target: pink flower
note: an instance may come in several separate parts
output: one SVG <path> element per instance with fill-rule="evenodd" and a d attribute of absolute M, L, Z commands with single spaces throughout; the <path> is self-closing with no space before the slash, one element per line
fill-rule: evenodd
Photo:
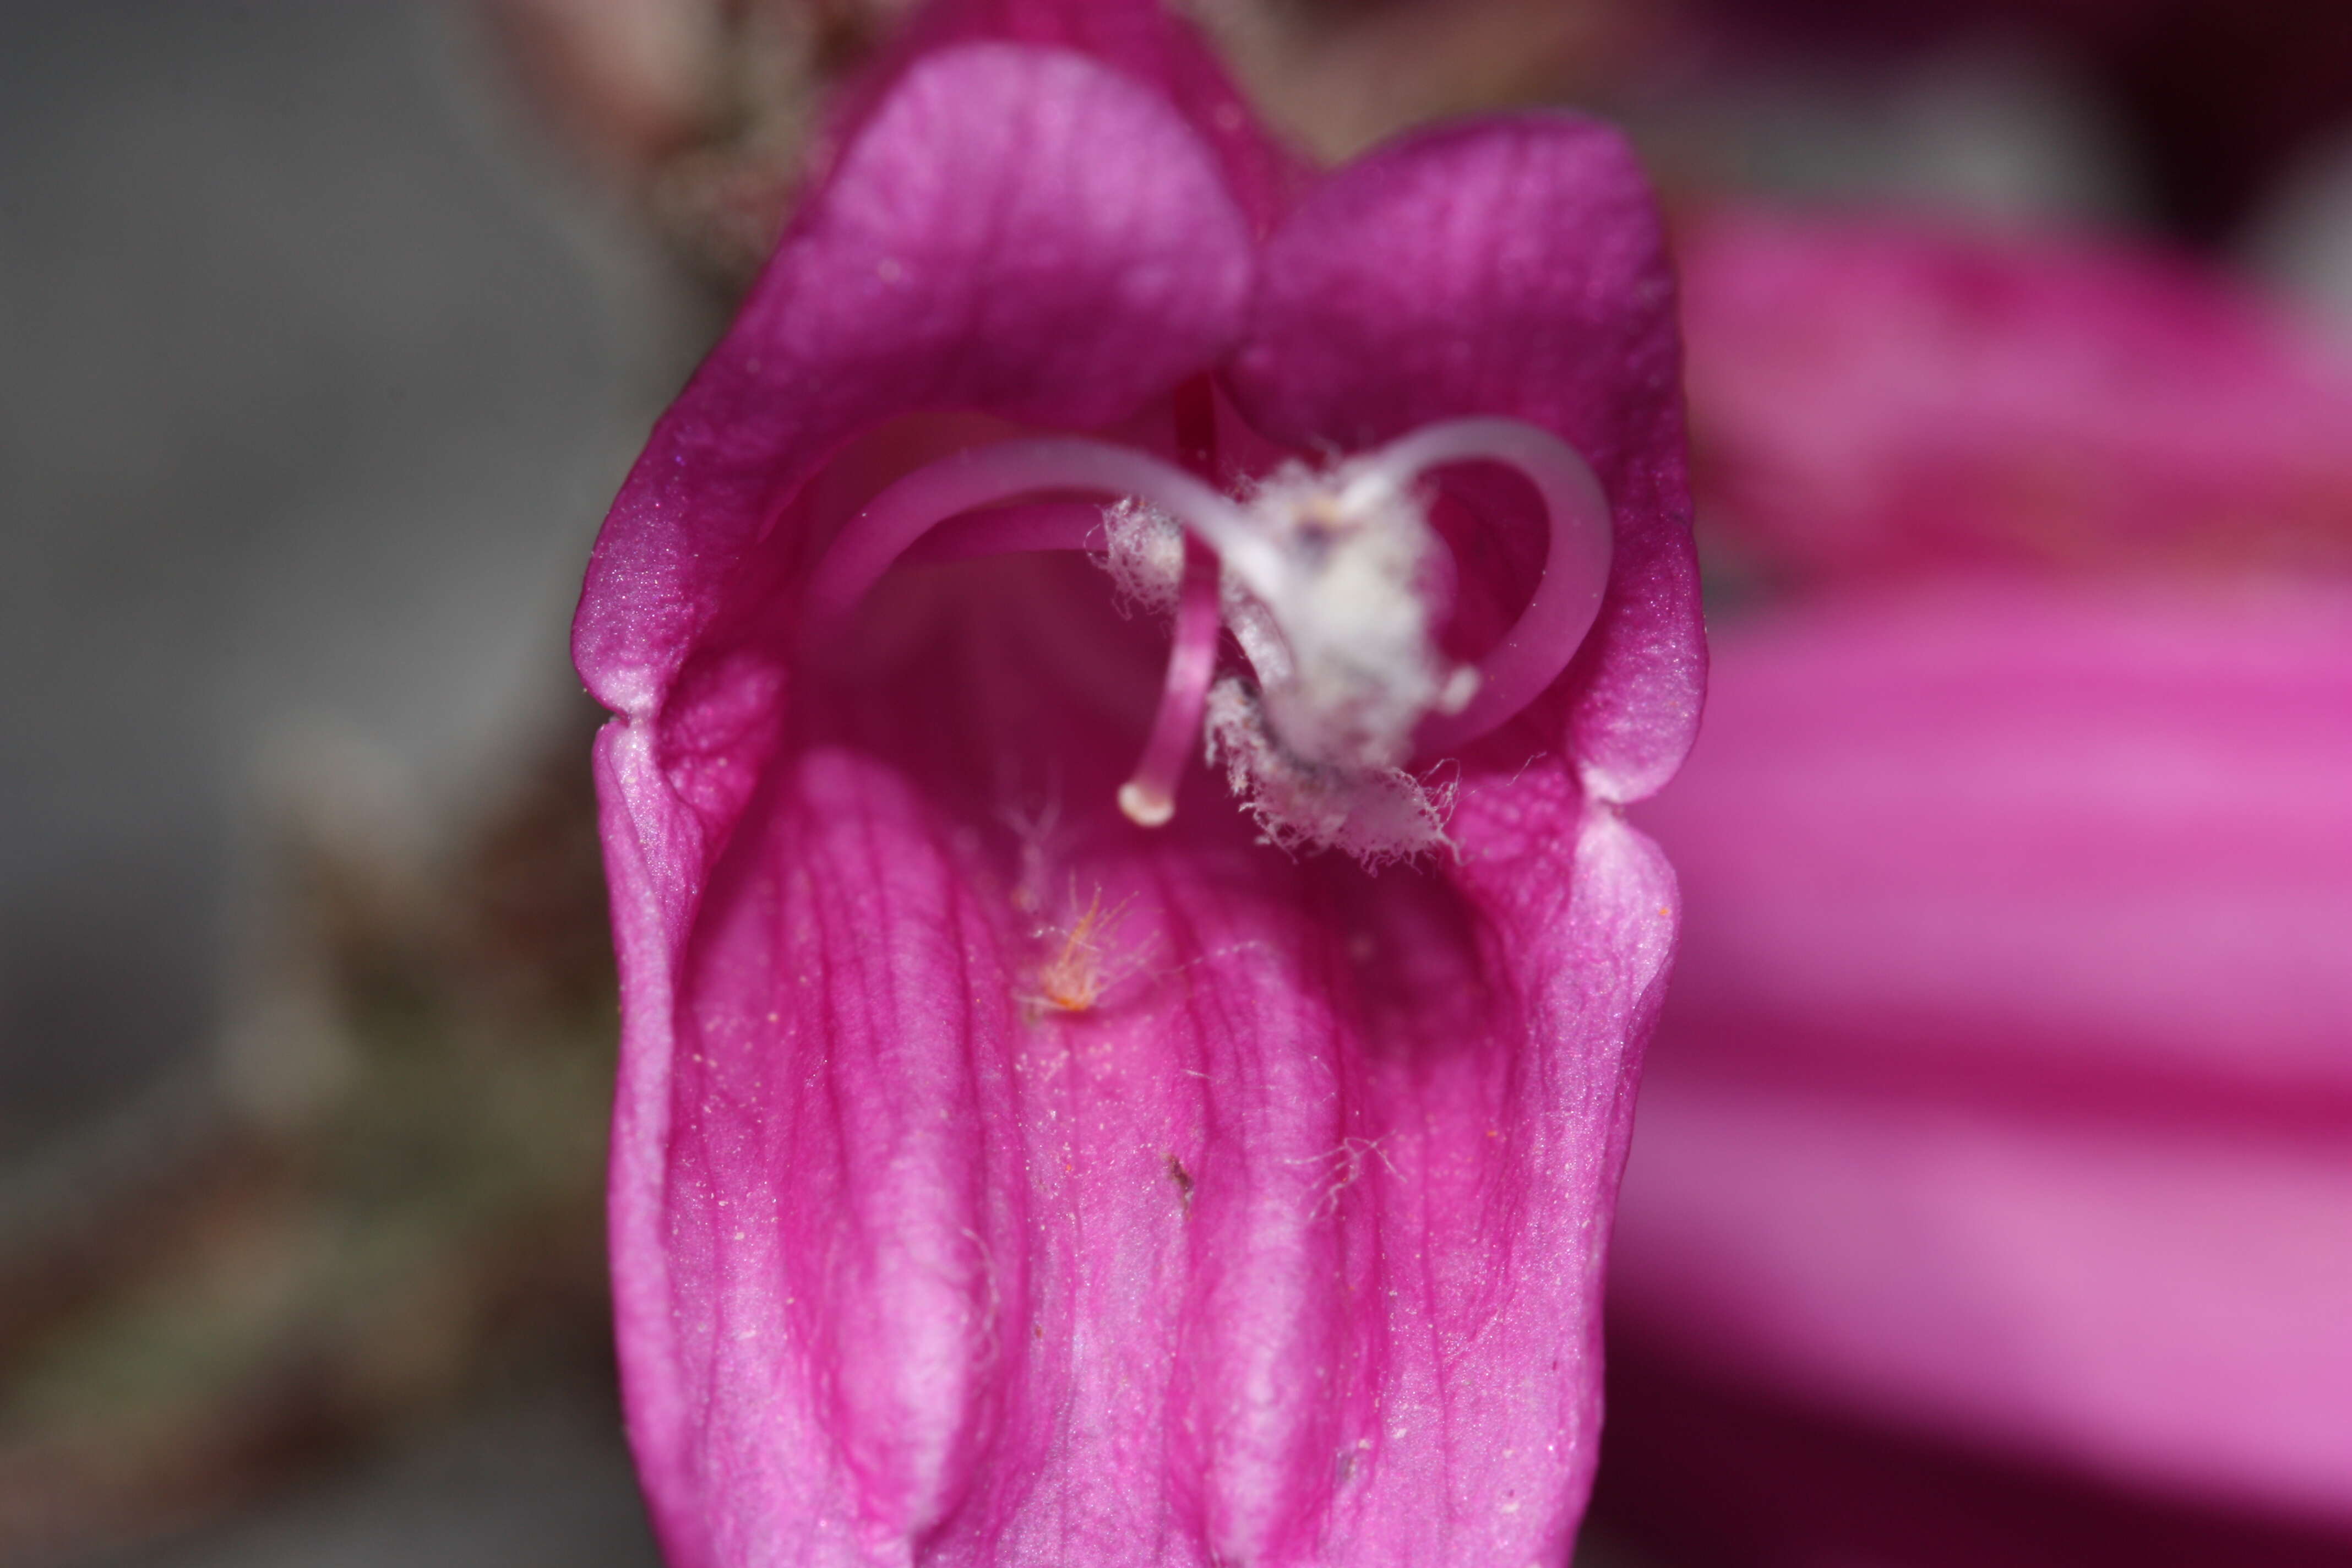
<path fill-rule="evenodd" d="M 2025 237 L 1968 237 L 1895 222 L 1739 216 L 1696 225 L 1686 257 L 1698 441 L 1711 508 L 1750 565 L 1834 585 L 1724 631 L 1706 734 L 1681 782 L 1644 816 L 1687 879 L 1692 924 L 1659 1041 L 1625 1195 L 1611 1310 L 1638 1394 L 1615 1495 L 1669 1535 L 1706 1518 L 1697 1561 L 2085 1563 L 2089 1561 L 2338 1561 L 2352 1532 L 2352 596 L 2337 575 L 2282 584 L 2278 564 L 2340 564 L 2352 540 L 2352 377 L 2256 302 L 2171 261 Z"/>
<path fill-rule="evenodd" d="M 2340 574 L 2283 577 L 2279 563 L 2340 561 L 2352 535 L 2352 411 L 2344 369 L 2239 291 L 2173 262 L 2028 237 L 1965 237 L 1895 218 L 1819 220 L 1748 214 L 1700 223 L 1687 249 L 1695 421 L 1709 501 L 1751 566 L 1811 586 L 1722 624 L 1705 735 L 1674 789 L 1636 815 L 1675 858 L 1690 897 L 1687 937 L 1651 1060 L 1610 1282 L 1616 1402 L 1603 1507 L 1671 1562 L 1900 1564 L 2340 1563 L 2352 1543 L 2352 593 Z"/>
<path fill-rule="evenodd" d="M 1687 937 L 1646 1085 L 1612 1266 L 1612 1326 L 1636 1356 L 1715 1386 L 1748 1390 L 2210 1506 L 2352 1530 L 2352 595 L 2339 586 L 2071 590 L 2011 583 L 1919 589 L 1790 610 L 1719 637 L 1706 731 L 1681 779 L 1640 816 L 1674 857 L 1689 895 Z"/>
<path fill-rule="evenodd" d="M 2226 560 L 2340 566 L 2352 562 L 2352 374 L 2266 305 L 2175 258 L 2049 237 L 1981 234 L 1886 218 L 1814 219 L 1732 210 L 1694 220 L 1679 236 L 1691 353 L 1690 380 L 1704 509 L 1732 542 L 1809 574 L 1884 574 L 1927 566 L 2016 562 L 2137 570 Z"/>
<path fill-rule="evenodd" d="M 1566 117 L 1506 119 L 1421 135 L 1310 185 L 1271 148 L 1198 46 L 1148 5 L 1004 4 L 935 9 L 859 106 L 742 316 L 656 430 L 600 538 L 574 634 L 581 672 L 615 714 L 596 751 L 625 995 L 611 1217 L 619 1340 L 631 1435 L 661 1537 L 675 1564 L 1495 1563 L 1559 1560 L 1580 1511 L 1597 1439 L 1597 1281 L 1637 1066 L 1675 930 L 1672 875 L 1616 808 L 1664 783 L 1690 741 L 1702 671 L 1683 470 L 1673 299 L 1650 197 L 1616 137 Z M 1184 768 L 1207 739 L 1244 809 Z"/>

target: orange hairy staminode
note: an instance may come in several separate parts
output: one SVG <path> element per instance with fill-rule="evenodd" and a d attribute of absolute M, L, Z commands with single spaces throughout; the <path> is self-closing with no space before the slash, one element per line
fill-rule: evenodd
<path fill-rule="evenodd" d="M 1108 989 L 1134 972 L 1140 960 L 1134 955 L 1115 961 L 1106 951 L 1104 942 L 1114 931 L 1128 904 L 1125 900 L 1105 910 L 1099 885 L 1067 926 L 1045 932 L 1058 942 L 1036 973 L 1037 991 L 1032 1000 L 1042 1007 L 1072 1014 L 1090 1012 Z M 1069 903 L 1077 909 L 1074 888 Z"/>

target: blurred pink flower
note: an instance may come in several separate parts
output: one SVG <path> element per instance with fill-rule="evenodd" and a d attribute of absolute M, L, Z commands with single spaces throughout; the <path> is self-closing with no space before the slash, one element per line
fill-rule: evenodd
<path fill-rule="evenodd" d="M 1702 505 L 1741 564 L 1802 591 L 1723 627 L 1705 736 L 1677 787 L 1641 816 L 1682 868 L 1691 923 L 1654 1048 L 1610 1289 L 1621 1366 L 1608 1505 L 1669 1561 L 1886 1565 L 2338 1563 L 2352 1542 L 2352 379 L 2317 343 L 2232 285 L 2169 258 L 2031 236 L 1964 235 L 1910 219 L 1726 213 L 1692 224 L 1684 255 Z"/>
<path fill-rule="evenodd" d="M 1650 195 L 1616 136 L 1567 117 L 1512 118 L 1416 136 L 1310 185 L 1272 148 L 1200 47 L 1149 4 L 1003 4 L 935 8 L 843 123 L 820 179 L 734 327 L 658 426 L 604 528 L 574 630 L 578 667 L 614 715 L 596 750 L 625 1005 L 611 1196 L 618 1335 L 631 1438 L 673 1564 L 1492 1563 L 1561 1560 L 1589 1486 L 1598 1427 L 1597 1283 L 1637 1066 L 1675 935 L 1672 874 L 1617 808 L 1664 783 L 1689 744 L 1703 671 L 1685 490 L 1674 301 Z M 1340 478 L 1409 469 L 1386 506 L 1422 528 L 1412 473 L 1446 469 L 1427 521 L 1454 548 L 1402 587 L 1415 616 L 1447 595 L 1458 658 L 1483 658 L 1484 687 L 1426 703 L 1413 768 L 1297 762 L 1262 651 L 1244 635 L 1273 719 L 1223 748 L 1255 816 L 1199 797 L 1149 831 L 1111 807 L 1122 778 L 1164 816 L 1220 652 L 1205 539 L 1224 552 L 1229 596 L 1255 557 L 1214 519 L 1310 489 L 1284 549 L 1341 559 L 1368 531 L 1351 499 L 1300 477 L 1229 501 L 1197 479 L 1265 474 L 1286 456 L 1386 443 Z M 1111 614 L 1112 583 L 1064 547 L 1097 536 L 1127 475 L 1193 528 L 1162 582 L 1111 552 L 1131 597 L 1167 590 L 1180 629 L 1162 700 L 1152 619 Z M 1376 877 L 1329 854 L 1293 859 L 1260 837 L 1423 855 Z M 882 572 L 940 514 L 1001 500 L 915 545 L 931 563 Z M 1400 800 L 1422 812 L 1367 829 L 1354 809 Z M 1586 521 L 1613 555 L 1562 557 Z M 1312 629 L 1262 596 L 1296 653 Z M 1584 462 L 1607 498 L 1572 504 Z"/>
<path fill-rule="evenodd" d="M 2227 562 L 2352 564 L 2352 368 L 2241 288 L 2156 252 L 2015 234 L 1977 233 L 1890 217 L 1808 218 L 1733 209 L 1695 218 L 1679 232 L 1701 511 L 1729 541 L 1803 573 L 1849 574 L 1955 564 L 2024 562 L 2130 570 Z"/>
<path fill-rule="evenodd" d="M 1674 858 L 1688 897 L 1684 952 L 1651 1060 L 1611 1268 L 1612 1334 L 1639 1360 L 1696 1387 L 1740 1391 L 2243 1516 L 2301 1521 L 2352 1550 L 2352 591 L 2339 584 L 2090 588 L 2009 580 L 1896 590 L 1794 606 L 1718 632 L 1706 731 L 1675 786 L 1636 816 Z M 1748 1555 L 1786 1563 L 1860 1561 L 1856 1523 L 1793 1488 L 1850 1471 L 1846 1497 L 1885 1514 L 1864 1443 L 1831 1461 L 1801 1423 L 1675 1441 L 1714 1417 L 1660 1425 L 1626 1488 L 1704 1514 L 1710 1486 L 1770 1501 Z M 2028 1561 L 2015 1541 L 1987 1556 L 1949 1549 L 1985 1522 L 1948 1535 L 1921 1525 L 1906 1555 L 1873 1534 L 1872 1562 Z M 2143 1553 L 2107 1542 L 2031 1561 L 2252 1562 L 2253 1556 Z"/>

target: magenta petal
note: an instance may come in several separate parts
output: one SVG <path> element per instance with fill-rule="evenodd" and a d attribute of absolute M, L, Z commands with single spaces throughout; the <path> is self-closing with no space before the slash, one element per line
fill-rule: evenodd
<path fill-rule="evenodd" d="M 1182 116 L 1213 156 L 1234 198 L 1260 232 L 1271 226 L 1312 176 L 1311 167 L 1273 138 L 1202 38 L 1160 0 L 933 0 L 902 29 L 887 61 L 874 73 L 868 92 L 883 91 L 905 66 L 956 44 L 992 39 L 1076 51 L 1153 89 Z M 863 103 L 852 101 L 846 119 L 863 119 Z"/>
<path fill-rule="evenodd" d="M 1557 770 L 1462 814 L 1468 862 L 1456 885 L 1275 857 L 1230 822 L 1125 836 L 1070 868 L 1124 903 L 1126 930 L 1160 944 L 1125 998 L 1087 1016 L 1032 1016 L 1002 888 L 969 853 L 971 837 L 887 763 L 824 746 L 783 762 L 719 869 L 669 1016 L 632 1008 L 632 1103 L 615 1163 L 615 1242 L 634 1439 L 674 1564 L 1479 1564 L 1562 1561 L 1591 1477 L 1598 1429 L 1596 1286 L 1632 1102 L 1631 1048 L 1656 1007 L 1675 918 L 1672 879 L 1654 848 L 1605 809 L 1581 812 Z"/>
<path fill-rule="evenodd" d="M 1714 684 L 1705 741 L 1672 793 L 1643 808 L 1641 819 L 1672 848 L 1695 897 L 1673 1015 L 1696 1026 L 1782 1021 L 1774 1047 L 1853 1069 L 1906 1047 L 1898 1074 L 1946 1068 L 1964 1079 L 1997 1064 L 2006 1084 L 2112 1092 L 2117 1075 L 2352 1096 L 2352 966 L 2338 962 L 2352 898 L 2352 599 L 2336 588 L 2083 592 L 1990 584 L 1798 610 L 1721 636 L 1732 665 Z"/>
<path fill-rule="evenodd" d="M 2352 1446 L 2342 1417 L 2352 1394 L 2352 1335 L 2344 1325 L 2352 1277 L 2341 1238 L 2352 1228 L 2352 1163 L 2344 1127 L 2296 1135 L 2074 1118 L 2004 1117 L 1897 1097 L 1687 1079 L 1663 1064 L 1644 1087 L 1641 1137 L 1625 1191 L 1615 1276 L 1619 1342 L 1670 1354 L 1709 1373 L 1917 1431 L 1939 1431 L 2158 1491 L 2352 1526 Z"/>
<path fill-rule="evenodd" d="M 1563 123 L 1480 133 L 1462 148 L 1519 147 L 1525 184 L 1566 184 L 1592 198 L 1537 247 L 1545 276 L 1583 279 L 1574 301 L 1514 283 L 1457 297 L 1549 357 L 1447 384 L 1420 374 L 1432 317 L 1335 321 L 1409 396 L 1388 413 L 1518 413 L 1575 438 L 1615 486 L 1620 567 L 1595 652 L 1570 671 L 1581 774 L 1557 752 L 1465 766 L 1452 829 L 1462 858 L 1374 878 L 1334 858 L 1290 861 L 1223 803 L 1195 802 L 1148 834 L 1108 808 L 1151 709 L 1150 648 L 1085 563 L 995 560 L 910 570 L 867 602 L 871 634 L 802 664 L 793 605 L 826 532 L 960 416 L 1099 429 L 1213 367 L 1241 339 L 1255 271 L 1245 185 L 1209 146 L 1171 77 L 1104 66 L 1119 52 L 1049 4 L 969 11 L 1099 54 L 983 41 L 919 55 L 866 114 L 735 327 L 656 431 L 600 539 L 574 636 L 582 673 L 617 714 L 597 749 L 625 1008 L 611 1199 L 618 1338 L 632 1438 L 660 1534 L 676 1568 L 1289 1565 L 1515 1567 L 1565 1559 L 1590 1482 L 1598 1433 L 1598 1282 L 1637 1068 L 1672 947 L 1677 897 L 1663 858 L 1615 811 L 1679 754 L 1702 662 L 1678 486 L 1671 309 L 1654 221 L 1615 142 Z M 1052 933 L 1100 908 L 1109 923 L 1087 928 L 1114 979 L 1065 1008 L 1044 965 Z M 1326 346 L 1293 336 L 1302 364 L 1329 367 Z"/>
<path fill-rule="evenodd" d="M 1672 774 L 1696 731 L 1705 668 L 1689 514 L 1675 290 L 1653 196 L 1626 143 L 1608 127 L 1560 116 L 1480 122 L 1410 138 L 1337 172 L 1311 193 L 1265 246 L 1248 342 L 1228 373 L 1236 399 L 1269 436 L 1296 444 L 1360 447 L 1433 419 L 1487 413 L 1528 420 L 1567 439 L 1592 466 L 1612 502 L 1618 534 L 1611 589 L 1593 633 L 1564 681 L 1573 695 L 1567 741 L 1592 793 L 1617 802 L 1646 796 Z"/>
<path fill-rule="evenodd" d="M 1832 219 L 1737 210 L 1691 222 L 1680 233 L 1696 440 L 1710 519 L 1772 559 L 1825 575 L 1906 571 L 1959 561 L 2146 565 L 2158 559 L 2352 562 L 2352 364 L 2240 285 L 2158 253 L 2080 240 L 1957 230 L 1895 217 Z"/>
<path fill-rule="evenodd" d="M 1616 1328 L 1647 1346 L 1741 1380 L 2166 1489 L 2352 1522 L 2352 597 L 2335 588 L 2111 598 L 1993 587 L 1801 614 L 1719 640 L 1707 731 L 1683 777 L 1643 813 L 1685 877 L 1692 921 L 1647 1084 L 1612 1272 Z"/>
<path fill-rule="evenodd" d="M 748 559 L 793 494 L 847 437 L 898 414 L 953 407 L 1080 427 L 1110 423 L 1218 356 L 1237 335 L 1251 269 L 1249 227 L 1197 136 L 1155 94 L 1079 55 L 1005 44 L 974 44 L 928 56 L 899 77 L 798 220 L 729 334 L 656 427 L 599 537 L 573 633 L 574 659 L 593 692 L 618 713 L 645 716 L 662 703 L 688 653 L 710 629 L 765 613 L 778 563 Z M 806 546 L 804 539 L 768 546 L 771 558 Z"/>

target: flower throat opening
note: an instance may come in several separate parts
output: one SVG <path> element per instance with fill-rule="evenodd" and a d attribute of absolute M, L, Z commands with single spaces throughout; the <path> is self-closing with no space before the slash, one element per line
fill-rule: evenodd
<path fill-rule="evenodd" d="M 1190 384 L 1176 399 L 1181 467 L 1138 449 L 1083 437 L 1011 439 L 956 452 L 903 477 L 877 494 L 833 542 L 809 583 L 806 622 L 819 636 L 838 628 L 889 567 L 920 542 L 929 560 L 1053 548 L 1093 551 L 1126 600 L 1171 620 L 1173 636 L 1158 709 L 1138 764 L 1117 795 L 1122 813 L 1146 828 L 1171 821 L 1186 759 L 1200 746 L 1268 840 L 1292 851 L 1339 847 L 1370 866 L 1444 847 L 1449 795 L 1428 782 L 1431 765 L 1510 719 L 1564 670 L 1597 616 L 1610 567 L 1612 531 L 1607 502 L 1583 458 L 1551 434 L 1513 419 L 1471 418 L 1424 426 L 1381 447 L 1319 468 L 1295 460 L 1229 493 L 1214 483 L 1213 416 L 1206 381 Z M 1436 644 L 1452 563 L 1429 518 L 1423 479 L 1434 469 L 1468 461 L 1502 464 L 1529 479 L 1549 514 L 1549 550 L 1531 600 L 1496 645 L 1475 663 L 1453 663 Z M 1219 675 L 1221 639 L 1229 632 L 1247 669 Z"/>

